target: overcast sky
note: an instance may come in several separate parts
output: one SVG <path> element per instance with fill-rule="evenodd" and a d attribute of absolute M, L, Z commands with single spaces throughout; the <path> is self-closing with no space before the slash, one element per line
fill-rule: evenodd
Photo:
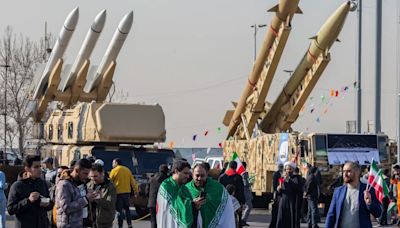
<path fill-rule="evenodd" d="M 272 16 L 267 10 L 277 4 L 277 0 L 135 0 L 111 1 L 107 0 L 31 1 L 14 0 L 1 2 L 0 15 L 0 32 L 10 25 L 16 31 L 37 40 L 44 36 L 44 25 L 47 20 L 48 31 L 57 36 L 66 17 L 74 7 L 79 6 L 80 14 L 78 25 L 64 58 L 66 63 L 72 63 L 96 14 L 103 9 L 107 9 L 107 21 L 91 59 L 92 64 L 98 64 L 121 18 L 131 10 L 135 11 L 133 27 L 117 59 L 117 68 L 114 77 L 117 88 L 129 93 L 128 102 L 160 103 L 166 115 L 167 141 L 174 141 L 177 147 L 217 147 L 226 135 L 226 128 L 221 124 L 226 110 L 232 108 L 231 101 L 237 101 L 242 91 L 253 63 L 253 31 L 249 26 L 253 24 L 269 24 Z M 343 86 L 352 85 L 356 77 L 356 61 L 357 13 L 351 12 L 339 37 L 342 42 L 334 44 L 330 51 L 332 59 L 318 83 L 294 127 L 297 131 L 334 132 L 345 132 L 345 121 L 356 119 L 355 91 L 352 87 L 343 95 L 340 90 Z M 277 70 L 268 99 L 272 103 L 288 78 L 288 74 L 282 71 L 295 69 L 310 43 L 309 37 L 314 36 L 327 18 L 344 0 L 300 0 L 299 4 L 304 14 L 295 16 L 292 22 L 292 31 Z M 397 87 L 396 64 L 400 59 L 395 55 L 398 48 L 398 0 L 384 0 L 383 5 L 382 74 L 382 130 L 389 134 L 392 138 L 396 137 L 396 101 Z M 375 24 L 375 0 L 363 0 L 363 116 L 362 123 L 363 131 L 367 131 L 367 120 L 374 120 Z M 331 98 L 330 104 L 324 104 L 320 96 L 328 96 L 331 89 L 339 90 L 339 98 Z M 265 29 L 260 29 L 257 38 L 260 44 L 265 34 Z M 192 140 L 193 134 L 198 134 L 197 141 Z M 206 130 L 210 131 L 207 136 L 202 136 Z M 217 132 L 219 126 L 223 131 Z M 312 105 L 315 110 L 311 114 Z"/>

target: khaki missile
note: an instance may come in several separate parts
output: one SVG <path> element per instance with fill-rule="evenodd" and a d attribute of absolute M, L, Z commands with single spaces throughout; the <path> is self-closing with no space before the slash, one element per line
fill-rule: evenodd
<path fill-rule="evenodd" d="M 291 96 L 292 96 L 299 84 L 307 74 L 309 70 L 316 61 L 317 58 L 322 54 L 327 53 L 335 41 L 339 41 L 338 36 L 343 26 L 347 16 L 352 6 L 351 2 L 349 1 L 342 4 L 325 22 L 320 29 L 317 35 L 311 38 L 312 40 L 311 45 L 289 80 L 284 87 L 269 111 L 261 122 L 259 126 L 264 133 L 272 133 L 281 128 L 277 127 L 272 127 L 278 115 L 281 111 L 283 106 L 288 103 Z"/>
<path fill-rule="evenodd" d="M 229 110 L 231 118 L 225 118 L 224 123 L 227 123 L 229 119 L 228 133 L 228 137 L 232 136 L 235 132 L 237 127 L 240 123 L 241 115 L 244 111 L 246 106 L 246 102 L 248 98 L 252 93 L 255 86 L 261 74 L 268 56 L 271 48 L 277 36 L 280 27 L 282 23 L 286 22 L 287 20 L 291 21 L 295 13 L 303 13 L 298 6 L 299 0 L 280 0 L 279 4 L 267 11 L 270 12 L 275 12 L 275 16 L 273 17 L 270 25 L 265 37 L 262 45 L 252 69 L 249 75 L 248 80 L 243 91 L 238 103 L 233 113 Z"/>

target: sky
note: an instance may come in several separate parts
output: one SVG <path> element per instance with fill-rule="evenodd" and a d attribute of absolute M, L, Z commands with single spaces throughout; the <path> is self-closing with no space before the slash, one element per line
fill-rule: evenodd
<path fill-rule="evenodd" d="M 126 102 L 151 104 L 158 103 L 162 106 L 166 116 L 167 144 L 172 140 L 176 147 L 216 147 L 226 137 L 226 128 L 222 123 L 226 110 L 232 109 L 231 101 L 238 101 L 253 63 L 254 50 L 253 46 L 254 38 L 251 24 L 269 24 L 273 14 L 266 11 L 277 4 L 277 0 L 204 0 L 200 1 L 188 0 L 129 0 L 109 1 L 105 0 L 33 1 L 24 0 L 5 1 L 1 0 L 0 17 L 0 31 L 4 31 L 9 24 L 16 32 L 37 40 L 44 36 L 44 25 L 47 20 L 47 30 L 54 35 L 58 34 L 68 13 L 78 5 L 80 10 L 80 18 L 75 32 L 64 56 L 64 62 L 72 64 L 95 16 L 103 9 L 107 9 L 107 21 L 91 58 L 92 65 L 99 63 L 119 22 L 127 12 L 134 10 L 133 27 L 117 59 L 117 67 L 114 77 L 117 89 L 129 94 Z M 357 24 L 357 12 L 350 12 L 339 38 L 341 42 L 333 45 L 330 51 L 331 60 L 312 93 L 297 121 L 292 128 L 297 131 L 343 133 L 346 129 L 346 120 L 356 120 L 356 109 L 355 90 L 352 86 L 356 78 Z M 283 70 L 294 70 L 310 44 L 309 38 L 315 35 L 324 22 L 344 0 L 300 0 L 299 6 L 304 13 L 300 15 L 295 15 L 292 21 L 292 30 L 280 62 L 267 100 L 272 103 L 289 77 Z M 382 130 L 392 138 L 397 138 L 397 107 L 398 75 L 399 23 L 398 0 L 384 0 L 383 6 L 382 51 Z M 367 131 L 367 120 L 374 120 L 375 76 L 375 14 L 376 0 L 363 0 L 362 87 L 363 92 L 362 131 Z M 260 44 L 267 30 L 261 28 L 257 34 L 257 43 Z M 331 89 L 338 90 L 340 96 L 328 99 Z M 344 93 L 340 90 L 346 86 L 350 88 Z M 195 142 L 191 137 L 198 135 Z M 204 131 L 210 132 L 204 137 Z M 320 96 L 326 97 L 324 102 Z"/>

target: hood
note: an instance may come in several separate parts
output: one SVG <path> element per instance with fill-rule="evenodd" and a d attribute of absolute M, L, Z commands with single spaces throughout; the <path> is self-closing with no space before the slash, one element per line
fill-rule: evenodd
<path fill-rule="evenodd" d="M 227 170 L 225 171 L 227 172 L 225 172 L 227 176 L 232 176 L 236 174 L 236 171 L 234 169 L 230 168 Z"/>

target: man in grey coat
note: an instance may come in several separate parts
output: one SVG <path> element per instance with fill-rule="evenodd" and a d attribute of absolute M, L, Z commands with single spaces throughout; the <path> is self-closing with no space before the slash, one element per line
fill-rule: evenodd
<path fill-rule="evenodd" d="M 243 173 L 242 174 L 243 181 L 244 185 L 244 192 L 245 200 L 244 209 L 242 217 L 242 226 L 250 226 L 247 224 L 247 220 L 252 209 L 253 208 L 252 201 L 253 196 L 252 195 L 251 184 L 249 180 L 249 175 L 246 169 L 247 167 L 247 166 L 246 162 L 242 162 L 243 165 L 246 171 Z"/>
<path fill-rule="evenodd" d="M 83 227 L 84 208 L 97 196 L 93 192 L 89 191 L 86 195 L 81 195 L 81 190 L 77 187 L 86 182 L 92 165 L 90 161 L 86 159 L 82 159 L 77 161 L 72 170 L 65 170 L 61 175 L 60 179 L 57 184 L 56 189 L 56 196 L 55 201 L 57 213 L 57 228 L 72 228 Z"/>

